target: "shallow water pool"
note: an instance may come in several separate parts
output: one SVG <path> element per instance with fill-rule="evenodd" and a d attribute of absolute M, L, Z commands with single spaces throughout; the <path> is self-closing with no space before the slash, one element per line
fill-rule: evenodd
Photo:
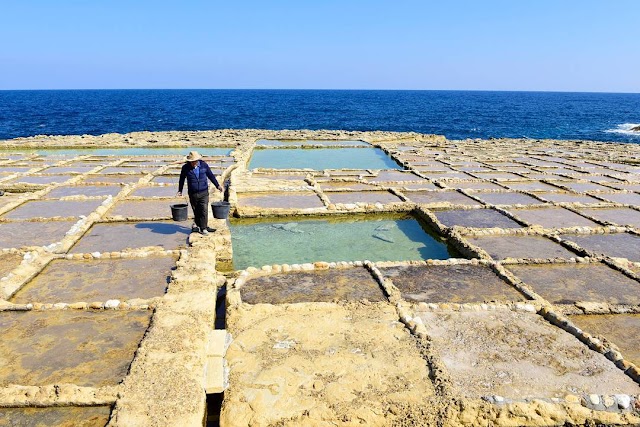
<path fill-rule="evenodd" d="M 86 155 L 107 156 L 114 155 L 124 156 L 161 155 L 173 155 L 182 157 L 191 151 L 197 151 L 204 156 L 225 156 L 229 154 L 232 149 L 227 147 L 213 147 L 209 148 L 205 147 L 185 148 L 160 148 L 138 147 L 130 148 L 92 148 L 62 149 L 24 150 L 28 152 L 34 152 L 40 155 L 54 156 L 57 155 L 69 156 Z"/>
<path fill-rule="evenodd" d="M 355 218 L 335 220 L 337 219 L 315 218 L 311 219 L 290 217 L 277 221 L 236 220 L 231 225 L 231 232 L 233 248 L 233 265 L 235 270 L 245 269 L 250 266 L 259 267 L 266 265 L 303 263 L 319 261 L 331 262 L 364 260 L 381 261 L 421 260 L 428 259 L 446 259 L 455 255 L 441 239 L 429 233 L 418 220 L 410 216 L 395 216 L 375 217 L 360 216 Z"/>
<path fill-rule="evenodd" d="M 370 145 L 366 142 L 355 140 L 272 140 L 262 139 L 255 142 L 259 146 L 359 146 L 366 147 Z"/>
<path fill-rule="evenodd" d="M 254 150 L 249 166 L 250 169 L 262 168 L 283 169 L 311 169 L 315 170 L 334 169 L 402 169 L 395 161 L 378 148 L 346 148 L 288 149 L 264 149 Z"/>

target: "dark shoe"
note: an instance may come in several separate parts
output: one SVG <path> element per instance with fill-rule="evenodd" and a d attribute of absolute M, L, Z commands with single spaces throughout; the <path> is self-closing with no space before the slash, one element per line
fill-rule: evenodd
<path fill-rule="evenodd" d="M 215 228 L 207 227 L 206 230 L 211 233 L 215 232 L 216 230 Z"/>
<path fill-rule="evenodd" d="M 193 232 L 199 232 L 200 230 L 201 229 L 197 226 L 196 225 L 192 225 L 191 230 Z"/>

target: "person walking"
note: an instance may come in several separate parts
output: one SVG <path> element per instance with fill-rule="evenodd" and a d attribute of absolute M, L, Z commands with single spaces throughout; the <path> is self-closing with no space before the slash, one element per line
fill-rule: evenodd
<path fill-rule="evenodd" d="M 208 180 L 210 180 L 219 191 L 223 191 L 223 189 L 216 179 L 210 168 L 197 151 L 191 151 L 185 158 L 185 163 L 182 167 L 179 180 L 178 192 L 178 196 L 182 196 L 185 179 L 187 182 L 187 186 L 189 199 L 194 215 L 195 226 L 191 230 L 206 235 L 216 230 L 208 227 L 208 209 L 209 201 Z"/>

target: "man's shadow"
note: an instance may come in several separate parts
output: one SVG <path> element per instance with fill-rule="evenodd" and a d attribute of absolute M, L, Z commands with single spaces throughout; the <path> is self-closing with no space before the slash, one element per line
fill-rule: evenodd
<path fill-rule="evenodd" d="M 158 222 L 147 222 L 145 223 L 139 223 L 135 225 L 135 228 L 142 229 L 147 229 L 154 233 L 166 235 L 179 234 L 183 234 L 187 236 L 191 233 L 191 228 L 181 225 L 172 223 Z"/>

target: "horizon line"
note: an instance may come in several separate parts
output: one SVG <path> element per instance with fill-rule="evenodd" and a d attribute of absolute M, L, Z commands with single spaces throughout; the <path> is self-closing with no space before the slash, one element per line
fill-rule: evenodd
<path fill-rule="evenodd" d="M 608 91 L 586 91 L 564 90 L 521 90 L 503 89 L 499 90 L 489 89 L 391 89 L 387 88 L 377 89 L 359 89 L 329 88 L 320 89 L 308 88 L 52 88 L 44 89 L 40 88 L 24 89 L 0 89 L 0 92 L 23 91 L 28 91 L 32 92 L 41 91 L 332 91 L 357 92 L 376 91 L 399 92 L 498 92 L 511 93 L 515 92 L 520 93 L 571 93 L 594 94 L 629 94 L 631 95 L 640 94 L 640 92 Z"/>

